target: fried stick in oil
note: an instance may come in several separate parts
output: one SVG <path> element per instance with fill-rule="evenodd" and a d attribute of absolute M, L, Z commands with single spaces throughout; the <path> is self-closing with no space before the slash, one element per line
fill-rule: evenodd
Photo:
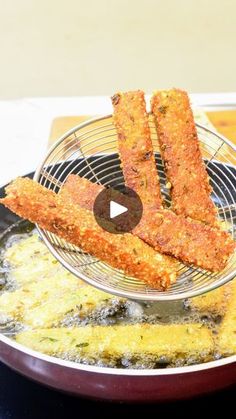
<path fill-rule="evenodd" d="M 139 196 L 142 202 L 144 211 L 147 209 L 157 209 L 162 207 L 162 200 L 158 175 L 153 150 L 144 94 L 145 93 L 139 90 L 125 93 L 116 93 L 112 98 L 112 102 L 114 110 L 113 120 L 118 134 L 118 148 L 126 186 L 134 190 Z"/>

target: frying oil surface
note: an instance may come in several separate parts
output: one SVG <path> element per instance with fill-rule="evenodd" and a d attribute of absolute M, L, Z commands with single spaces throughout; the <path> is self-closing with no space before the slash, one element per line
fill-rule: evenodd
<path fill-rule="evenodd" d="M 41 352 L 75 361 L 103 366 L 127 368 L 155 368 L 187 365 L 211 360 L 222 356 L 216 342 L 226 308 L 227 292 L 222 289 L 214 291 L 212 297 L 210 294 L 187 301 L 149 303 L 132 301 L 110 295 L 85 284 L 67 271 L 51 255 L 34 230 L 25 223 L 21 223 L 10 231 L 2 240 L 1 246 L 0 283 L 0 331 L 21 343 Z"/>

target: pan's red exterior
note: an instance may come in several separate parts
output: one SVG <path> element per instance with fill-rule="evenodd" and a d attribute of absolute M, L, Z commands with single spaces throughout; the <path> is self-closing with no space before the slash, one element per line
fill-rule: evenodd
<path fill-rule="evenodd" d="M 48 386 L 74 395 L 112 401 L 141 402 L 168 401 L 189 398 L 222 389 L 236 383 L 236 356 L 232 357 L 227 360 L 216 361 L 206 364 L 202 364 L 197 366 L 162 370 L 148 370 L 144 371 L 136 370 L 119 370 L 107 368 L 86 366 L 72 363 L 43 355 L 25 348 L 18 345 L 6 338 L 0 336 L 0 360 L 15 370 L 30 378 Z"/>

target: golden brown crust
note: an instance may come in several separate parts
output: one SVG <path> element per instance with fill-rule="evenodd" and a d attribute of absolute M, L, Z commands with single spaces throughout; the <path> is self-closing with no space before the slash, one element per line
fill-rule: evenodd
<path fill-rule="evenodd" d="M 186 92 L 177 89 L 173 89 L 168 91 L 160 91 L 155 93 L 152 98 L 151 103 L 152 111 L 155 117 L 156 125 L 162 156 L 165 166 L 166 174 L 171 186 L 172 207 L 177 214 L 181 214 L 203 222 L 212 226 L 217 226 L 216 209 L 210 197 L 211 189 L 209 182 L 208 175 L 202 157 L 192 111 L 190 105 L 188 96 Z"/>
<path fill-rule="evenodd" d="M 157 211 L 153 210 L 148 210 L 137 227 L 134 229 L 133 233 L 153 247 L 159 252 L 168 254 L 176 257 L 188 264 L 192 264 L 211 271 L 220 271 L 225 267 L 230 256 L 234 250 L 235 244 L 228 233 L 203 224 L 180 215 L 179 216 L 169 210 L 161 209 Z M 99 185 L 93 184 L 89 181 L 76 175 L 70 175 L 59 193 L 63 194 L 65 200 L 71 199 L 74 204 L 77 203 L 83 207 L 92 210 L 94 201 L 97 195 L 103 187 Z"/>
<path fill-rule="evenodd" d="M 122 93 L 117 93 L 112 97 L 112 101 L 114 109 L 113 121 L 118 133 L 118 148 L 121 159 L 123 172 L 126 185 L 135 191 L 139 196 L 143 204 L 144 210 L 150 208 L 156 209 L 162 207 L 162 200 L 159 182 L 152 145 L 144 95 L 143 91 L 137 91 Z"/>
<path fill-rule="evenodd" d="M 135 229 L 133 233 L 160 252 L 172 255 L 188 264 L 193 264 L 207 270 L 214 272 L 220 271 L 225 268 L 230 257 L 234 251 L 235 247 L 235 243 L 227 232 L 220 229 L 211 227 L 195 220 L 178 215 L 171 211 L 163 209 L 158 211 L 149 210 L 149 217 L 144 217 Z"/>
<path fill-rule="evenodd" d="M 74 204 L 78 205 L 83 208 L 88 210 L 93 211 L 93 208 L 95 200 L 98 195 L 105 187 L 99 184 L 93 183 L 85 178 L 78 176 L 79 175 L 70 174 L 67 178 L 65 182 L 62 186 L 59 192 L 60 196 L 66 201 L 70 201 Z M 102 216 L 102 213 L 99 215 Z"/>
<path fill-rule="evenodd" d="M 127 233 L 121 235 L 109 233 L 99 227 L 91 211 L 89 211 L 71 203 L 62 196 L 58 195 L 42 186 L 36 182 L 26 178 L 18 178 L 6 188 L 7 197 L 0 200 L 0 202 L 20 216 L 29 220 L 34 223 L 38 223 L 40 227 L 45 229 L 78 246 L 85 251 L 116 268 L 124 270 L 126 274 L 139 278 L 146 282 L 153 287 L 164 289 L 168 287 L 176 278 L 176 267 L 174 263 L 171 263 L 170 258 L 159 254 L 139 239 L 131 234 Z"/>

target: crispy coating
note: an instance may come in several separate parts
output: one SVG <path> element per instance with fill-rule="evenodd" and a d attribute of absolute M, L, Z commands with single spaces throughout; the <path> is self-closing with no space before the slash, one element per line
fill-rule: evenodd
<path fill-rule="evenodd" d="M 93 210 L 94 202 L 99 193 L 104 190 L 104 186 L 94 183 L 93 183 L 85 178 L 79 177 L 78 175 L 70 174 L 67 178 L 65 182 L 62 186 L 60 190 L 60 196 L 66 200 L 64 201 L 69 200 L 75 204 L 79 205 L 81 207 L 91 211 Z M 102 217 L 102 212 L 98 215 Z"/>
<path fill-rule="evenodd" d="M 182 261 L 188 264 L 194 264 L 202 268 L 212 271 L 220 271 L 226 266 L 227 262 L 235 247 L 235 244 L 228 233 L 174 213 L 170 210 L 160 209 L 158 211 L 154 210 L 148 210 L 145 216 L 134 230 L 133 233 L 160 252 L 169 254 L 178 258 Z M 65 200 L 71 199 L 74 204 L 78 204 L 88 209 L 92 209 L 94 201 L 98 193 L 102 190 L 102 186 L 94 184 L 87 180 L 75 175 L 70 175 L 67 179 L 60 192 L 63 196 Z"/>
<path fill-rule="evenodd" d="M 84 208 L 91 211 L 93 210 L 94 203 L 96 198 L 100 192 L 106 188 L 104 186 L 93 183 L 87 179 L 74 174 L 70 174 L 67 178 L 65 182 L 62 186 L 59 193 L 61 197 L 63 197 L 65 201 L 67 200 Z M 103 208 L 101 208 L 101 212 L 99 215 L 100 217 L 104 216 L 102 212 Z"/>
<path fill-rule="evenodd" d="M 171 211 L 163 209 L 158 211 L 149 211 L 149 217 L 144 217 L 133 232 L 135 234 L 157 250 L 166 254 L 174 255 L 177 258 L 188 264 L 193 264 L 207 270 L 214 272 L 220 271 L 224 269 L 235 248 L 235 243 L 228 233 L 217 228 L 213 228 L 195 220 L 178 215 Z"/>
<path fill-rule="evenodd" d="M 95 326 L 88 326 L 72 328 L 67 328 L 41 329 L 33 331 L 25 331 L 16 335 L 16 341 L 35 350 L 51 355 L 70 357 L 72 359 L 83 359 L 87 362 L 116 359 L 126 357 L 130 359 L 145 359 L 145 357 L 153 357 L 157 362 L 163 360 L 170 363 L 176 361 L 182 357 L 188 358 L 197 362 L 206 361 L 212 358 L 214 349 L 214 343 L 211 331 L 201 324 L 181 324 L 165 325 L 135 324 L 133 325 Z"/>
<path fill-rule="evenodd" d="M 67 290 L 62 294 L 58 296 L 54 293 L 54 299 L 46 299 L 43 303 L 25 312 L 21 322 L 33 328 L 45 328 L 57 326 L 65 317 L 69 313 L 72 315 L 77 315 L 81 320 L 87 317 L 93 313 L 98 313 L 105 308 L 108 310 L 112 308 L 112 306 L 121 306 L 124 300 L 115 297 L 111 294 L 108 294 L 90 286 L 84 286 L 71 293 Z"/>
<path fill-rule="evenodd" d="M 144 211 L 149 208 L 156 209 L 162 207 L 162 200 L 159 181 L 155 161 L 148 120 L 144 95 L 141 90 L 131 92 L 115 94 L 112 98 L 112 102 L 114 109 L 113 121 L 118 133 L 118 147 L 124 176 L 126 185 L 135 191 L 139 196 L 143 205 Z"/>
<path fill-rule="evenodd" d="M 16 213 L 20 216 L 29 220 L 34 223 L 38 223 L 40 227 L 45 229 L 55 234 L 94 256 L 116 268 L 124 270 L 126 274 L 136 277 L 157 288 L 166 289 L 170 284 L 176 280 L 176 268 L 174 263 L 171 263 L 170 258 L 158 253 L 139 239 L 128 233 L 115 235 L 103 230 L 97 223 L 92 212 L 70 203 L 61 196 L 56 194 L 28 178 L 16 178 L 6 189 L 7 196 L 0 200 L 0 202 Z"/>
<path fill-rule="evenodd" d="M 211 189 L 207 172 L 202 157 L 192 111 L 187 93 L 177 89 L 173 89 L 168 91 L 159 91 L 154 94 L 151 101 L 152 111 L 155 117 L 156 125 L 162 156 L 165 166 L 166 175 L 171 187 L 172 207 L 177 214 L 181 214 L 203 222 L 212 226 L 217 226 L 216 209 L 210 197 Z"/>

